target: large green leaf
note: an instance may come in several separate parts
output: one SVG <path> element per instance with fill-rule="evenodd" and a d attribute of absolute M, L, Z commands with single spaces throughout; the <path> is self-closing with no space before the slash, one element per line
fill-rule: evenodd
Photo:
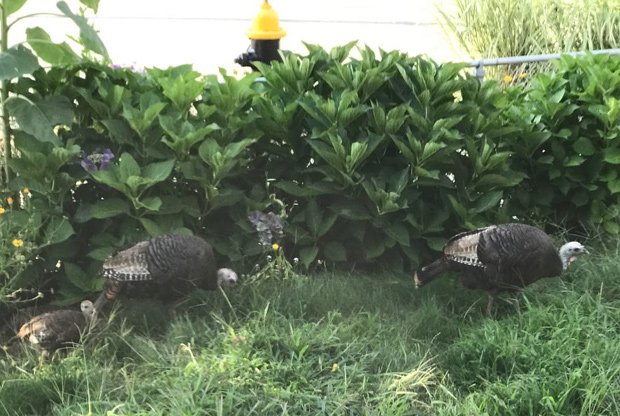
<path fill-rule="evenodd" d="M 305 221 L 308 229 L 312 235 L 316 238 L 318 237 L 322 220 L 322 210 L 320 210 L 318 205 L 315 199 L 311 199 L 308 204 L 305 210 Z"/>
<path fill-rule="evenodd" d="M 83 291 L 86 292 L 92 291 L 94 282 L 80 267 L 73 263 L 67 262 L 63 262 L 65 273 L 65 275 L 71 284 Z"/>
<path fill-rule="evenodd" d="M 175 77 L 160 78 L 157 80 L 163 89 L 164 95 L 171 100 L 176 108 L 182 111 L 187 111 L 192 102 L 203 92 L 204 83 L 193 78 L 199 74 L 194 71 L 189 70 L 189 72 L 183 74 Z"/>
<path fill-rule="evenodd" d="M 357 201 L 346 199 L 348 200 L 341 200 L 330 205 L 329 208 L 340 216 L 350 219 L 357 220 L 367 220 L 372 218 L 372 217 L 366 208 L 361 204 Z"/>
<path fill-rule="evenodd" d="M 139 135 L 143 139 L 145 138 L 147 131 L 153 124 L 153 123 L 160 113 L 167 105 L 165 102 L 161 102 L 159 97 L 155 94 L 151 92 L 140 95 L 139 107 L 137 108 L 132 107 L 128 102 L 123 102 L 123 110 L 122 115 L 130 125 Z"/>
<path fill-rule="evenodd" d="M 96 14 L 98 10 L 99 2 L 99 0 L 79 0 L 81 4 L 82 4 L 91 9 Z"/>
<path fill-rule="evenodd" d="M 87 254 L 88 257 L 98 261 L 102 262 L 108 258 L 110 256 L 116 252 L 116 247 L 106 246 L 104 247 L 100 247 L 95 249 L 91 251 Z"/>
<path fill-rule="evenodd" d="M 46 31 L 39 27 L 35 27 L 26 29 L 27 39 L 28 43 L 41 59 L 53 65 L 64 66 L 74 64 L 80 61 L 79 57 L 66 42 L 60 43 L 56 43 L 52 42 L 50 37 Z"/>
<path fill-rule="evenodd" d="M 12 79 L 23 75 L 32 73 L 40 67 L 36 56 L 27 48 L 22 45 L 18 45 L 0 53 L 0 80 Z"/>
<path fill-rule="evenodd" d="M 351 152 L 350 157 L 347 158 L 347 171 L 353 171 L 361 161 L 363 161 L 367 155 L 366 152 L 368 148 L 367 143 L 359 142 L 355 142 L 351 144 Z"/>
<path fill-rule="evenodd" d="M 199 146 L 199 155 L 202 160 L 206 163 L 210 165 L 214 165 L 215 160 L 217 153 L 221 154 L 222 149 L 214 138 L 208 138 Z"/>
<path fill-rule="evenodd" d="M 140 218 L 140 222 L 146 231 L 152 237 L 159 235 L 163 233 L 163 231 L 159 225 L 154 221 L 148 218 Z"/>
<path fill-rule="evenodd" d="M 174 117 L 167 115 L 159 115 L 160 125 L 170 137 L 170 139 L 165 138 L 163 142 L 179 154 L 184 154 L 188 153 L 192 146 L 204 139 L 210 133 L 219 129 L 218 125 L 214 123 L 197 128 L 191 123 L 185 119 L 180 120 Z"/>
<path fill-rule="evenodd" d="M 154 183 L 150 180 L 141 176 L 134 176 L 136 175 L 127 177 L 125 182 L 131 191 L 131 195 L 135 197 L 139 194 L 141 190 L 147 188 Z"/>
<path fill-rule="evenodd" d="M 82 204 L 78 209 L 75 216 L 75 220 L 79 222 L 85 222 L 93 218 L 100 219 L 110 218 L 122 214 L 129 214 L 130 210 L 130 205 L 126 200 L 118 198 L 110 198 L 91 204 Z"/>
<path fill-rule="evenodd" d="M 257 141 L 257 139 L 244 139 L 237 142 L 234 142 L 227 145 L 224 152 L 227 158 L 232 159 L 236 158 L 241 152 L 249 146 Z"/>
<path fill-rule="evenodd" d="M 50 142 L 56 145 L 60 145 L 60 141 L 57 135 L 53 132 L 54 124 L 51 119 L 37 104 L 22 96 L 13 96 L 8 99 L 6 103 L 9 114 L 14 117 L 21 129 L 27 133 L 42 141 Z"/>
<path fill-rule="evenodd" d="M 175 159 L 171 159 L 162 162 L 158 162 L 152 163 L 143 168 L 142 172 L 142 176 L 148 179 L 153 183 L 161 182 L 168 178 L 172 171 L 174 167 L 175 163 Z"/>
<path fill-rule="evenodd" d="M 498 187 L 503 188 L 510 187 L 514 186 L 518 184 L 524 179 L 524 174 L 517 172 L 512 172 L 509 177 L 497 174 L 487 174 L 480 177 L 476 184 L 476 188 L 482 191 L 491 190 Z"/>
<path fill-rule="evenodd" d="M 343 262 L 347 260 L 346 250 L 344 246 L 339 242 L 335 241 L 331 241 L 324 245 L 323 253 L 327 259 L 332 261 L 339 262 Z"/>
<path fill-rule="evenodd" d="M 495 191 L 486 193 L 476 201 L 475 206 L 475 212 L 480 213 L 484 212 L 497 206 L 503 196 L 503 191 Z"/>
<path fill-rule="evenodd" d="M 333 147 L 330 146 L 323 142 L 316 139 L 309 139 L 308 142 L 312 148 L 322 159 L 326 161 L 329 165 L 338 170 L 344 170 L 344 166 L 346 162 L 345 155 L 339 156 L 338 152 L 335 152 Z"/>
<path fill-rule="evenodd" d="M 130 153 L 125 152 L 120 156 L 119 169 L 119 179 L 126 183 L 131 176 L 139 177 L 141 173 L 140 167 L 136 161 Z"/>
<path fill-rule="evenodd" d="M 608 182 L 607 181 L 607 186 L 611 194 L 614 194 L 620 192 L 620 179 L 615 179 Z"/>
<path fill-rule="evenodd" d="M 68 239 L 72 235 L 74 234 L 74 230 L 72 226 L 67 219 L 58 217 L 52 217 L 51 221 L 45 226 L 44 233 L 46 244 L 54 244 L 62 242 Z"/>
<path fill-rule="evenodd" d="M 7 17 L 8 16 L 12 14 L 21 9 L 21 8 L 25 3 L 28 0 L 3 0 L 4 5 Z"/>
<path fill-rule="evenodd" d="M 40 100 L 36 104 L 41 111 L 45 114 L 51 125 L 55 126 L 58 125 L 69 125 L 73 122 L 75 113 L 74 110 L 74 105 L 67 96 L 61 95 L 47 95 Z"/>
<path fill-rule="evenodd" d="M 575 142 L 573 146 L 574 150 L 583 156 L 590 156 L 594 154 L 596 150 L 590 139 L 586 137 L 579 137 Z"/>
<path fill-rule="evenodd" d="M 300 251 L 300 255 L 301 261 L 305 268 L 308 268 L 313 261 L 315 260 L 319 250 L 318 247 L 314 246 L 309 246 L 311 247 L 303 247 Z"/>
<path fill-rule="evenodd" d="M 408 247 L 410 243 L 409 238 L 409 233 L 407 229 L 403 223 L 395 222 L 390 224 L 383 229 L 387 235 L 395 240 L 402 246 Z"/>
<path fill-rule="evenodd" d="M 364 243 L 365 253 L 366 258 L 370 260 L 378 257 L 382 255 L 385 251 L 385 239 L 381 238 L 377 236 L 372 236 L 372 238 L 367 238 Z"/>
<path fill-rule="evenodd" d="M 64 1 L 57 2 L 58 9 L 69 18 L 79 27 L 80 31 L 79 39 L 83 46 L 89 50 L 106 58 L 109 58 L 107 50 L 104 44 L 95 30 L 89 23 L 85 17 L 73 13 Z"/>
<path fill-rule="evenodd" d="M 92 177 L 99 182 L 111 187 L 121 192 L 125 193 L 129 192 L 125 181 L 120 180 L 117 175 L 117 169 L 107 169 L 105 170 L 100 170 L 91 172 Z"/>
<path fill-rule="evenodd" d="M 603 151 L 604 158 L 604 162 L 605 161 L 611 164 L 620 164 L 620 148 L 608 148 Z"/>
<path fill-rule="evenodd" d="M 320 192 L 314 189 L 303 187 L 294 182 L 290 181 L 279 180 L 275 182 L 274 181 L 273 186 L 282 190 L 286 193 L 293 196 L 298 197 L 311 197 L 316 196 L 321 194 Z"/>
<path fill-rule="evenodd" d="M 138 205 L 150 211 L 152 211 L 157 212 L 161 206 L 162 204 L 162 200 L 158 197 L 147 197 L 137 201 L 137 205 Z"/>
<path fill-rule="evenodd" d="M 223 189 L 219 191 L 216 197 L 209 201 L 210 207 L 212 209 L 227 207 L 233 206 L 239 203 L 245 196 L 245 192 L 235 189 Z"/>

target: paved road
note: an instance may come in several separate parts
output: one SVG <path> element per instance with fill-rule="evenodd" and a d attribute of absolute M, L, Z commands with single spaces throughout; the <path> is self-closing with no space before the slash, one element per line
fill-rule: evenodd
<path fill-rule="evenodd" d="M 249 44 L 246 33 L 261 4 L 261 0 L 177 0 L 173 2 L 152 0 L 101 0 L 99 12 L 93 21 L 116 63 L 163 67 L 191 62 L 201 72 L 214 72 L 219 67 L 231 68 L 235 57 L 246 49 Z M 413 54 L 425 54 L 439 61 L 458 59 L 459 55 L 452 47 L 437 23 L 436 0 L 382 0 L 316 0 L 309 2 L 278 0 L 271 0 L 271 4 L 278 13 L 287 35 L 281 42 L 281 48 L 301 52 L 305 51 L 302 41 L 321 45 L 328 48 L 354 40 L 372 47 L 388 50 L 396 49 Z M 25 21 L 15 27 L 10 43 L 20 40 L 24 27 L 38 25 L 47 29 L 56 41 L 62 41 L 68 29 L 74 31 L 72 24 L 64 19 L 45 17 Z M 56 0 L 31 0 L 20 14 L 43 11 L 55 11 Z M 75 11 L 77 1 L 68 1 Z"/>

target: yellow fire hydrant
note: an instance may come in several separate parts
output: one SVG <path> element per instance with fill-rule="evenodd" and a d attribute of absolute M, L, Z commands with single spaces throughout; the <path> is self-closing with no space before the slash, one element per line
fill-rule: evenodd
<path fill-rule="evenodd" d="M 243 66 L 248 66 L 255 70 L 254 61 L 269 63 L 274 60 L 280 61 L 281 59 L 278 51 L 280 39 L 285 36 L 286 32 L 280 25 L 278 15 L 268 2 L 268 0 L 264 0 L 259 12 L 253 20 L 253 24 L 249 29 L 247 33 L 251 43 L 247 51 L 234 60 L 235 62 Z"/>

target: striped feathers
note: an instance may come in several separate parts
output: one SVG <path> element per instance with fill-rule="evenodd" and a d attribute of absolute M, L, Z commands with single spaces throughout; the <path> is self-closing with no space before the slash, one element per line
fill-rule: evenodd
<path fill-rule="evenodd" d="M 128 249 L 121 251 L 115 255 L 108 258 L 103 264 L 102 277 L 109 279 L 124 282 L 139 282 L 152 280 L 152 276 L 149 269 L 146 257 L 147 249 L 149 245 L 149 241 L 144 241 L 135 245 Z"/>
<path fill-rule="evenodd" d="M 478 249 L 481 235 L 486 232 L 495 228 L 495 226 L 490 226 L 472 231 L 458 234 L 448 241 L 444 248 L 444 256 L 450 261 L 469 266 L 484 268 L 485 264 L 478 258 Z"/>

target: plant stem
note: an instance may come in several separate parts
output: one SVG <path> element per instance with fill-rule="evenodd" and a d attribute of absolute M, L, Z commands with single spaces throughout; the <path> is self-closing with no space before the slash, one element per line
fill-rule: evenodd
<path fill-rule="evenodd" d="M 22 20 L 33 17 L 46 16 L 65 18 L 67 18 L 65 15 L 57 13 L 46 13 L 40 12 L 42 13 L 33 13 L 21 16 L 17 18 L 13 19 L 14 20 L 5 27 L 7 27 L 7 31 L 15 24 Z"/>
<path fill-rule="evenodd" d="M 8 94 L 9 80 L 2 80 L 0 95 L 0 115 L 2 126 L 2 139 L 4 143 L 4 179 L 7 185 L 10 178 L 9 162 L 11 158 L 11 135 L 9 121 L 9 116 L 6 107 L 6 102 L 8 98 Z M 2 2 L 0 12 L 1 14 L 0 19 L 0 52 L 5 53 L 8 49 L 8 29 L 6 11 L 6 2 Z"/>

